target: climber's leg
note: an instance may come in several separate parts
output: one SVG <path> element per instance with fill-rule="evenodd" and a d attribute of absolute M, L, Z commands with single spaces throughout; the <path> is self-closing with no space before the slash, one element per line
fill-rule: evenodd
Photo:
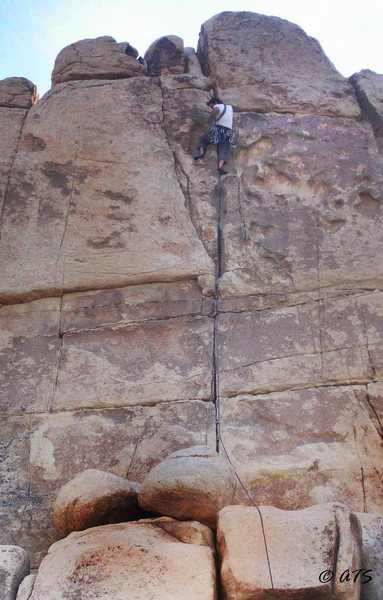
<path fill-rule="evenodd" d="M 209 137 L 207 133 L 201 135 L 198 141 L 198 154 L 197 154 L 193 156 L 194 160 L 198 160 L 204 157 L 205 153 L 206 153 L 206 149 L 209 144 Z"/>

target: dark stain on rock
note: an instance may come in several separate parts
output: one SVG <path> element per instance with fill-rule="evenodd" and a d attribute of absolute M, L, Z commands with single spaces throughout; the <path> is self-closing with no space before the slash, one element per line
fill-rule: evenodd
<path fill-rule="evenodd" d="M 167 225 L 171 220 L 172 219 L 171 216 L 167 215 L 169 216 L 163 216 L 159 217 L 159 222 L 164 225 Z"/>
<path fill-rule="evenodd" d="M 102 193 L 104 195 L 111 200 L 124 203 L 125 204 L 131 204 L 134 200 L 137 194 L 136 190 L 132 189 L 128 189 L 128 194 L 123 194 L 119 192 L 114 192 L 111 190 L 100 190 Z"/>
<path fill-rule="evenodd" d="M 52 200 L 46 199 L 41 199 L 39 203 L 38 218 L 38 225 L 43 225 L 50 222 L 55 221 L 61 220 L 63 214 L 61 210 L 53 204 Z"/>
<path fill-rule="evenodd" d="M 113 232 L 110 236 L 97 240 L 87 240 L 87 246 L 91 248 L 97 249 L 112 248 L 116 249 L 125 247 L 125 245 L 120 239 L 122 232 Z"/>
<path fill-rule="evenodd" d="M 73 166 L 71 162 L 64 164 L 57 163 L 49 161 L 44 163 L 42 168 L 42 172 L 49 180 L 52 187 L 56 189 L 60 189 L 65 196 L 70 195 L 71 191 L 71 182 L 73 175 Z"/>
<path fill-rule="evenodd" d="M 356 207 L 364 216 L 368 217 L 372 217 L 378 212 L 380 208 L 380 204 L 378 199 L 373 198 L 371 194 L 367 192 L 359 193 L 359 201 Z"/>
<path fill-rule="evenodd" d="M 23 150 L 34 152 L 43 151 L 46 147 L 46 143 L 43 139 L 36 136 L 30 133 L 24 135 L 21 141 L 20 147 Z"/>

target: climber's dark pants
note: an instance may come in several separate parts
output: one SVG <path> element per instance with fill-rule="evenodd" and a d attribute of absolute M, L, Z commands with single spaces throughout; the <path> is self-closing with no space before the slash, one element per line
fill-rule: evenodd
<path fill-rule="evenodd" d="M 218 160 L 227 163 L 228 159 L 229 161 L 230 142 L 226 140 L 216 144 L 217 148 L 217 152 Z M 205 152 L 207 147 L 211 144 L 210 137 L 210 132 L 206 132 L 199 137 L 198 144 L 198 148 L 202 149 L 203 153 Z"/>

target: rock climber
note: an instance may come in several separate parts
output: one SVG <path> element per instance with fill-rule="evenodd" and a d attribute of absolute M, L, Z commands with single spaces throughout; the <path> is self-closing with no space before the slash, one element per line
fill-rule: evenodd
<path fill-rule="evenodd" d="M 198 154 L 194 156 L 194 160 L 198 160 L 203 158 L 206 152 L 207 147 L 212 144 L 217 145 L 218 165 L 218 171 L 219 175 L 226 175 L 228 172 L 222 168 L 228 162 L 229 156 L 230 145 L 234 145 L 233 126 L 233 109 L 231 105 L 225 105 L 217 96 L 213 96 L 207 103 L 212 112 L 213 125 L 208 131 L 201 135 L 198 141 Z"/>

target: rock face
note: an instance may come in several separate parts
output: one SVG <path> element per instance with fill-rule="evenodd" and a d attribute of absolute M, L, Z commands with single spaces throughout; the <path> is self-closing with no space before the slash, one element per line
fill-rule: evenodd
<path fill-rule="evenodd" d="M 144 59 L 147 63 L 148 71 L 148 76 L 156 76 L 174 74 L 184 73 L 185 69 L 184 44 L 181 37 L 170 35 L 160 38 L 152 43 L 144 55 Z"/>
<path fill-rule="evenodd" d="M 175 452 L 153 468 L 145 478 L 139 493 L 139 503 L 144 509 L 185 520 L 196 520 L 210 527 L 216 527 L 217 514 L 222 507 L 232 503 L 236 488 L 236 480 L 234 472 L 230 464 L 218 454 L 205 446 L 197 446 Z"/>
<path fill-rule="evenodd" d="M 346 80 L 335 69 L 323 52 L 318 42 L 307 36 L 301 28 L 277 17 L 270 17 L 248 12 L 225 12 L 213 17 L 202 25 L 198 47 L 198 55 L 205 74 L 212 76 L 219 96 L 240 111 L 309 113 L 353 117 L 360 113 L 352 90 Z"/>
<path fill-rule="evenodd" d="M 31 574 L 24 578 L 18 589 L 17 593 L 16 600 L 30 600 L 33 590 L 35 580 L 37 574 L 33 573 L 35 574 Z"/>
<path fill-rule="evenodd" d="M 22 581 L 29 573 L 29 556 L 23 549 L 17 546 L 0 546 L 0 596 L 2 600 L 15 600 L 18 587 Z"/>
<path fill-rule="evenodd" d="M 149 597 L 171 600 L 177 598 L 187 598 L 191 600 L 215 600 L 215 575 L 214 552 L 201 525 L 190 523 L 190 541 L 185 535 L 188 524 L 181 524 L 180 541 L 176 527 L 171 528 L 161 521 L 152 520 L 144 522 L 120 524 L 94 528 L 80 533 L 73 533 L 66 539 L 58 542 L 51 547 L 38 572 L 31 600 L 56 600 L 60 598 L 73 598 L 81 596 L 82 600 L 89 600 L 95 598 L 99 600 L 109 599 L 124 600 L 128 597 L 143 600 Z M 196 529 L 200 529 L 200 535 L 196 536 Z"/>
<path fill-rule="evenodd" d="M 74 531 L 80 531 L 96 525 L 125 521 L 136 520 L 138 513 L 138 484 L 127 481 L 110 473 L 103 472 L 95 469 L 88 469 L 66 484 L 60 491 L 54 505 L 53 510 L 54 525 L 59 536 L 64 537 Z"/>
<path fill-rule="evenodd" d="M 82 40 L 66 47 L 57 56 L 52 74 L 52 85 L 75 80 L 110 79 L 122 79 L 145 74 L 145 67 L 136 60 L 138 52 L 127 43 L 116 43 L 115 39 L 109 36 L 103 36 L 98 38 Z"/>
<path fill-rule="evenodd" d="M 362 527 L 362 562 L 369 571 L 364 577 L 365 582 L 362 586 L 361 600 L 379 600 L 383 587 L 383 519 L 373 514 L 356 513 Z M 367 579 L 372 576 L 371 580 Z"/>
<path fill-rule="evenodd" d="M 339 582 L 341 576 L 347 569 L 351 572 L 361 567 L 361 541 L 360 526 L 356 517 L 350 514 L 344 506 L 331 504 L 314 506 L 300 511 L 283 511 L 273 507 L 265 506 L 260 507 L 266 537 L 274 588 L 275 592 L 283 598 L 337 599 L 358 600 L 360 592 L 361 580 Z M 221 564 L 221 575 L 224 597 L 240 600 L 269 598 L 272 588 L 259 512 L 253 507 L 231 506 L 220 510 L 218 524 L 218 545 Z M 319 578 L 322 572 L 332 573 L 322 583 Z"/>
<path fill-rule="evenodd" d="M 0 107 L 19 108 L 29 109 L 38 100 L 37 87 L 29 80 L 22 77 L 10 77 L 0 81 Z"/>
<path fill-rule="evenodd" d="M 223 13 L 203 24 L 197 56 L 179 40 L 168 54 L 156 53 L 157 75 L 150 77 L 131 46 L 109 38 L 81 41 L 64 50 L 55 67 L 53 89 L 34 105 L 29 84 L 26 104 L 16 106 L 23 93 L 11 94 L 0 109 L 1 144 L 0 153 L 0 285 L 1 439 L 0 542 L 20 545 L 29 552 L 34 569 L 57 537 L 52 524 L 52 505 L 61 487 L 86 469 L 98 469 L 141 484 L 150 470 L 172 453 L 198 445 L 226 448 L 233 465 L 258 503 L 296 511 L 319 502 L 343 502 L 351 510 L 382 515 L 383 333 L 383 233 L 382 214 L 383 164 L 374 127 L 361 115 L 354 88 L 336 72 L 317 44 L 294 25 L 280 19 L 248 13 Z M 210 148 L 203 161 L 193 162 L 198 139 L 208 126 L 209 110 L 205 104 L 214 92 L 234 104 L 237 145 L 226 176 L 217 181 L 215 148 Z M 248 502 L 237 485 L 236 497 L 225 502 Z"/>
<path fill-rule="evenodd" d="M 355 74 L 350 78 L 350 82 L 353 86 L 358 100 L 362 110 L 362 117 L 371 123 L 381 151 L 383 147 L 383 109 L 382 105 L 383 99 L 383 75 L 379 74 L 367 69 Z"/>

